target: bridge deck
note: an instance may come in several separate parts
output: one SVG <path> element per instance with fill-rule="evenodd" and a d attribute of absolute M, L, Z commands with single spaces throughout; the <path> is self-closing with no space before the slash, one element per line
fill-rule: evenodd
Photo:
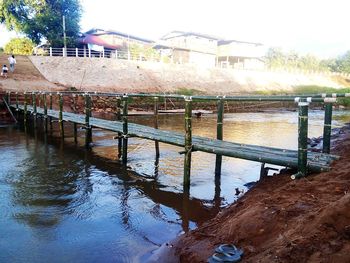
<path fill-rule="evenodd" d="M 201 151 L 225 156 L 278 165 L 294 168 L 298 168 L 298 152 L 295 150 L 291 150 L 254 145 L 242 144 L 196 136 L 192 136 L 193 151 Z M 142 125 L 132 123 L 128 123 L 128 135 L 132 137 L 138 137 L 184 147 L 185 143 L 184 134 L 179 132 L 162 130 Z M 330 163 L 339 157 L 334 155 L 312 152 L 308 152 L 308 170 L 317 172 L 330 170 Z M 90 122 L 90 126 L 117 132 L 123 132 L 123 127 L 122 122 L 107 120 L 91 117 Z M 85 115 L 63 112 L 63 120 L 69 122 L 85 125 Z M 48 117 L 58 118 L 59 112 L 55 110 L 48 110 Z M 44 115 L 44 109 L 37 107 L 37 115 Z M 28 112 L 33 113 L 33 107 L 28 105 L 27 108 Z M 19 105 L 19 110 L 24 110 L 24 105 Z M 15 104 L 10 106 L 16 108 Z"/>

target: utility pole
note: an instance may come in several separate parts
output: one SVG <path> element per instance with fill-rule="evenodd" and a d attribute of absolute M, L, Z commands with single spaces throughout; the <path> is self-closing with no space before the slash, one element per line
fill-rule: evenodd
<path fill-rule="evenodd" d="M 63 15 L 63 36 L 64 48 L 64 52 L 63 56 L 66 56 L 67 54 L 67 50 L 66 35 L 66 30 L 65 19 L 65 15 Z"/>

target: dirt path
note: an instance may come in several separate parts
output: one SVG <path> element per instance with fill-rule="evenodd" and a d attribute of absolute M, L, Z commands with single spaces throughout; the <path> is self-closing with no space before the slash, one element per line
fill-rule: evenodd
<path fill-rule="evenodd" d="M 197 229 L 182 236 L 174 243 L 174 247 L 168 249 L 167 260 L 171 262 L 205 262 L 213 253 L 216 246 L 223 243 L 232 243 L 243 249 L 245 253 L 242 262 L 338 262 L 350 262 L 350 133 L 348 128 L 332 152 L 341 155 L 341 160 L 335 162 L 331 171 L 326 173 L 311 175 L 305 178 L 293 181 L 286 174 L 267 178 L 259 183 L 238 201 L 212 220 L 204 224 Z"/>
<path fill-rule="evenodd" d="M 57 85 L 47 81 L 32 63 L 27 56 L 15 56 L 17 62 L 14 73 L 9 72 L 7 79 L 3 78 L 0 78 L 0 88 L 8 90 L 22 91 L 41 90 L 58 90 L 64 88 L 60 85 Z M 6 64 L 9 68 L 8 55 L 2 53 L 0 56 L 0 66 Z"/>

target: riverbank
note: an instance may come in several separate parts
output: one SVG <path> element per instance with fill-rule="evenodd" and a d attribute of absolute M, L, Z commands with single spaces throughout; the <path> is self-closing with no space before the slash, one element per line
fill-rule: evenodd
<path fill-rule="evenodd" d="M 315 174 L 299 180 L 290 180 L 290 172 L 268 177 L 257 183 L 254 187 L 235 203 L 223 211 L 216 217 L 200 226 L 196 229 L 179 237 L 178 239 L 162 249 L 164 258 L 168 262 L 205 262 L 213 254 L 215 247 L 223 243 L 232 243 L 244 250 L 243 262 L 350 262 L 350 149 L 350 131 L 348 126 L 339 131 L 339 135 L 333 141 L 332 153 L 340 155 L 341 159 L 334 163 L 330 172 Z"/>

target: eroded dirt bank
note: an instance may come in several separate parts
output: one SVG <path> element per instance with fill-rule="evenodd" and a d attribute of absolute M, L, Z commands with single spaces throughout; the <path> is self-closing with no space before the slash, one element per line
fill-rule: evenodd
<path fill-rule="evenodd" d="M 94 91 L 114 91 L 130 93 L 133 92 L 165 92 L 172 93 L 184 89 L 194 89 L 201 93 L 205 94 L 226 95 L 240 93 L 253 93 L 257 91 L 264 91 L 279 90 L 287 92 L 293 92 L 294 87 L 302 85 L 310 85 L 325 86 L 337 88 L 344 87 L 334 77 L 326 74 L 287 72 L 257 71 L 227 69 L 215 68 L 204 68 L 192 65 L 185 65 L 135 61 L 120 60 L 104 58 L 47 57 L 35 56 L 29 57 L 35 66 L 47 80 L 53 83 L 58 83 L 67 87 L 73 87 L 80 89 Z"/>
<path fill-rule="evenodd" d="M 306 178 L 292 181 L 287 174 L 269 177 L 260 182 L 238 201 L 222 212 L 214 219 L 204 224 L 197 229 L 182 236 L 172 244 L 173 248 L 167 248 L 168 252 L 163 260 L 174 262 L 205 262 L 213 253 L 216 246 L 223 243 L 233 243 L 243 249 L 245 253 L 242 262 L 350 262 L 350 135 L 349 126 L 335 143 L 333 153 L 341 155 L 341 160 L 335 162 L 331 171 L 326 173 L 311 175 Z"/>

